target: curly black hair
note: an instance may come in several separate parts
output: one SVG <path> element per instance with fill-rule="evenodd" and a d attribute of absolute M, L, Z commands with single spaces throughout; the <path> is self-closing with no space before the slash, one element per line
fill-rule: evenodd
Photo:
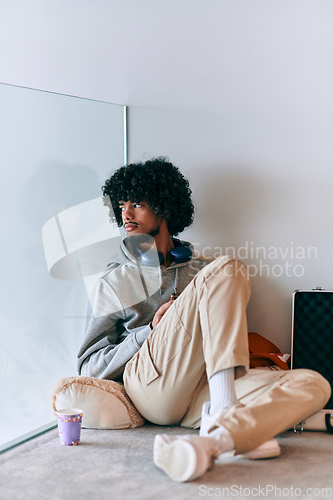
<path fill-rule="evenodd" d="M 189 183 L 177 167 L 172 164 L 166 157 L 157 157 L 149 160 L 145 162 L 133 163 L 120 168 L 107 180 L 102 188 L 103 194 L 105 198 L 109 195 L 114 213 L 114 219 L 119 227 L 123 225 L 121 212 L 119 205 L 119 200 L 128 201 L 135 203 L 145 201 L 156 214 L 161 214 L 167 220 L 167 226 L 171 236 L 175 236 L 191 225 L 194 217 L 194 207 L 191 198 L 192 191 L 189 187 Z"/>

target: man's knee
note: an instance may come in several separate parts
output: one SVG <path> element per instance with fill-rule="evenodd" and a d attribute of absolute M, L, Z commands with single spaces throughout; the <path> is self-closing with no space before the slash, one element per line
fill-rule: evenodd
<path fill-rule="evenodd" d="M 203 277 L 207 278 L 211 276 L 218 276 L 225 279 L 228 278 L 236 278 L 241 281 L 249 282 L 249 275 L 246 266 L 240 261 L 232 257 L 224 256 L 220 256 L 204 268 L 202 270 L 197 276 L 197 280 Z"/>
<path fill-rule="evenodd" d="M 221 270 L 226 276 L 232 278 L 232 277 L 239 278 L 240 278 L 245 281 L 249 281 L 249 275 L 247 269 L 247 267 L 240 261 L 235 259 L 231 259 L 227 264 L 223 265 L 222 264 Z"/>
<path fill-rule="evenodd" d="M 291 370 L 287 372 L 292 379 L 295 383 L 299 383 L 303 385 L 307 385 L 316 386 L 319 391 L 322 391 L 325 400 L 324 405 L 328 401 L 331 395 L 331 386 L 329 382 L 319 373 L 313 370 L 307 369 L 297 369 Z"/>

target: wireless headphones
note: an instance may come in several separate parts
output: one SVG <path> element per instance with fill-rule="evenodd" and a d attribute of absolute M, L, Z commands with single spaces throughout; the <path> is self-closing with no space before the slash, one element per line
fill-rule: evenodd
<path fill-rule="evenodd" d="M 174 248 L 170 250 L 170 254 L 175 262 L 178 263 L 184 263 L 188 261 L 192 258 L 192 251 L 187 247 L 179 240 L 172 239 L 175 246 Z M 163 260 L 163 255 L 162 257 L 162 262 Z"/>
<path fill-rule="evenodd" d="M 164 259 L 163 255 L 157 252 L 154 239 L 149 235 L 141 234 L 133 237 L 125 238 L 123 242 L 127 250 L 144 265 L 156 267 L 164 263 Z M 187 247 L 178 239 L 172 239 L 175 247 L 169 251 L 174 262 L 179 263 L 184 263 L 188 261 L 192 258 L 192 253 L 191 249 Z"/>

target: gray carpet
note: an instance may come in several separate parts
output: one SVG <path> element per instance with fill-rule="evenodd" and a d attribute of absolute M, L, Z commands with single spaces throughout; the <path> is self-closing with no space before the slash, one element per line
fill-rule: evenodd
<path fill-rule="evenodd" d="M 278 437 L 282 450 L 282 455 L 275 459 L 255 461 L 246 460 L 241 457 L 222 457 L 215 463 L 215 467 L 194 482 L 188 483 L 174 483 L 152 463 L 152 451 L 154 435 L 161 432 L 176 434 L 184 434 L 184 429 L 177 427 L 160 427 L 153 425 L 146 425 L 140 428 L 131 430 L 82 430 L 81 443 L 78 447 L 64 447 L 59 444 L 57 430 L 53 430 L 0 455 L 0 500 L 63 500 L 162 499 L 227 498 L 306 498 L 310 499 L 333 498 L 333 436 L 325 433 L 305 432 L 301 434 L 287 432 Z M 331 488 L 331 492 L 322 490 L 324 488 Z"/>

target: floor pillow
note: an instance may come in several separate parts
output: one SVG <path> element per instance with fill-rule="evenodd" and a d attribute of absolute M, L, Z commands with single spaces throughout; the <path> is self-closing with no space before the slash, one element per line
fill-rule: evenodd
<path fill-rule="evenodd" d="M 132 403 L 127 394 L 122 384 L 111 380 L 104 380 L 91 377 L 80 376 L 61 378 L 54 387 L 52 393 L 52 405 L 55 412 L 62 409 L 77 408 L 83 410 L 82 427 L 86 428 L 105 429 L 114 429 L 135 428 L 144 425 L 144 420 Z"/>

